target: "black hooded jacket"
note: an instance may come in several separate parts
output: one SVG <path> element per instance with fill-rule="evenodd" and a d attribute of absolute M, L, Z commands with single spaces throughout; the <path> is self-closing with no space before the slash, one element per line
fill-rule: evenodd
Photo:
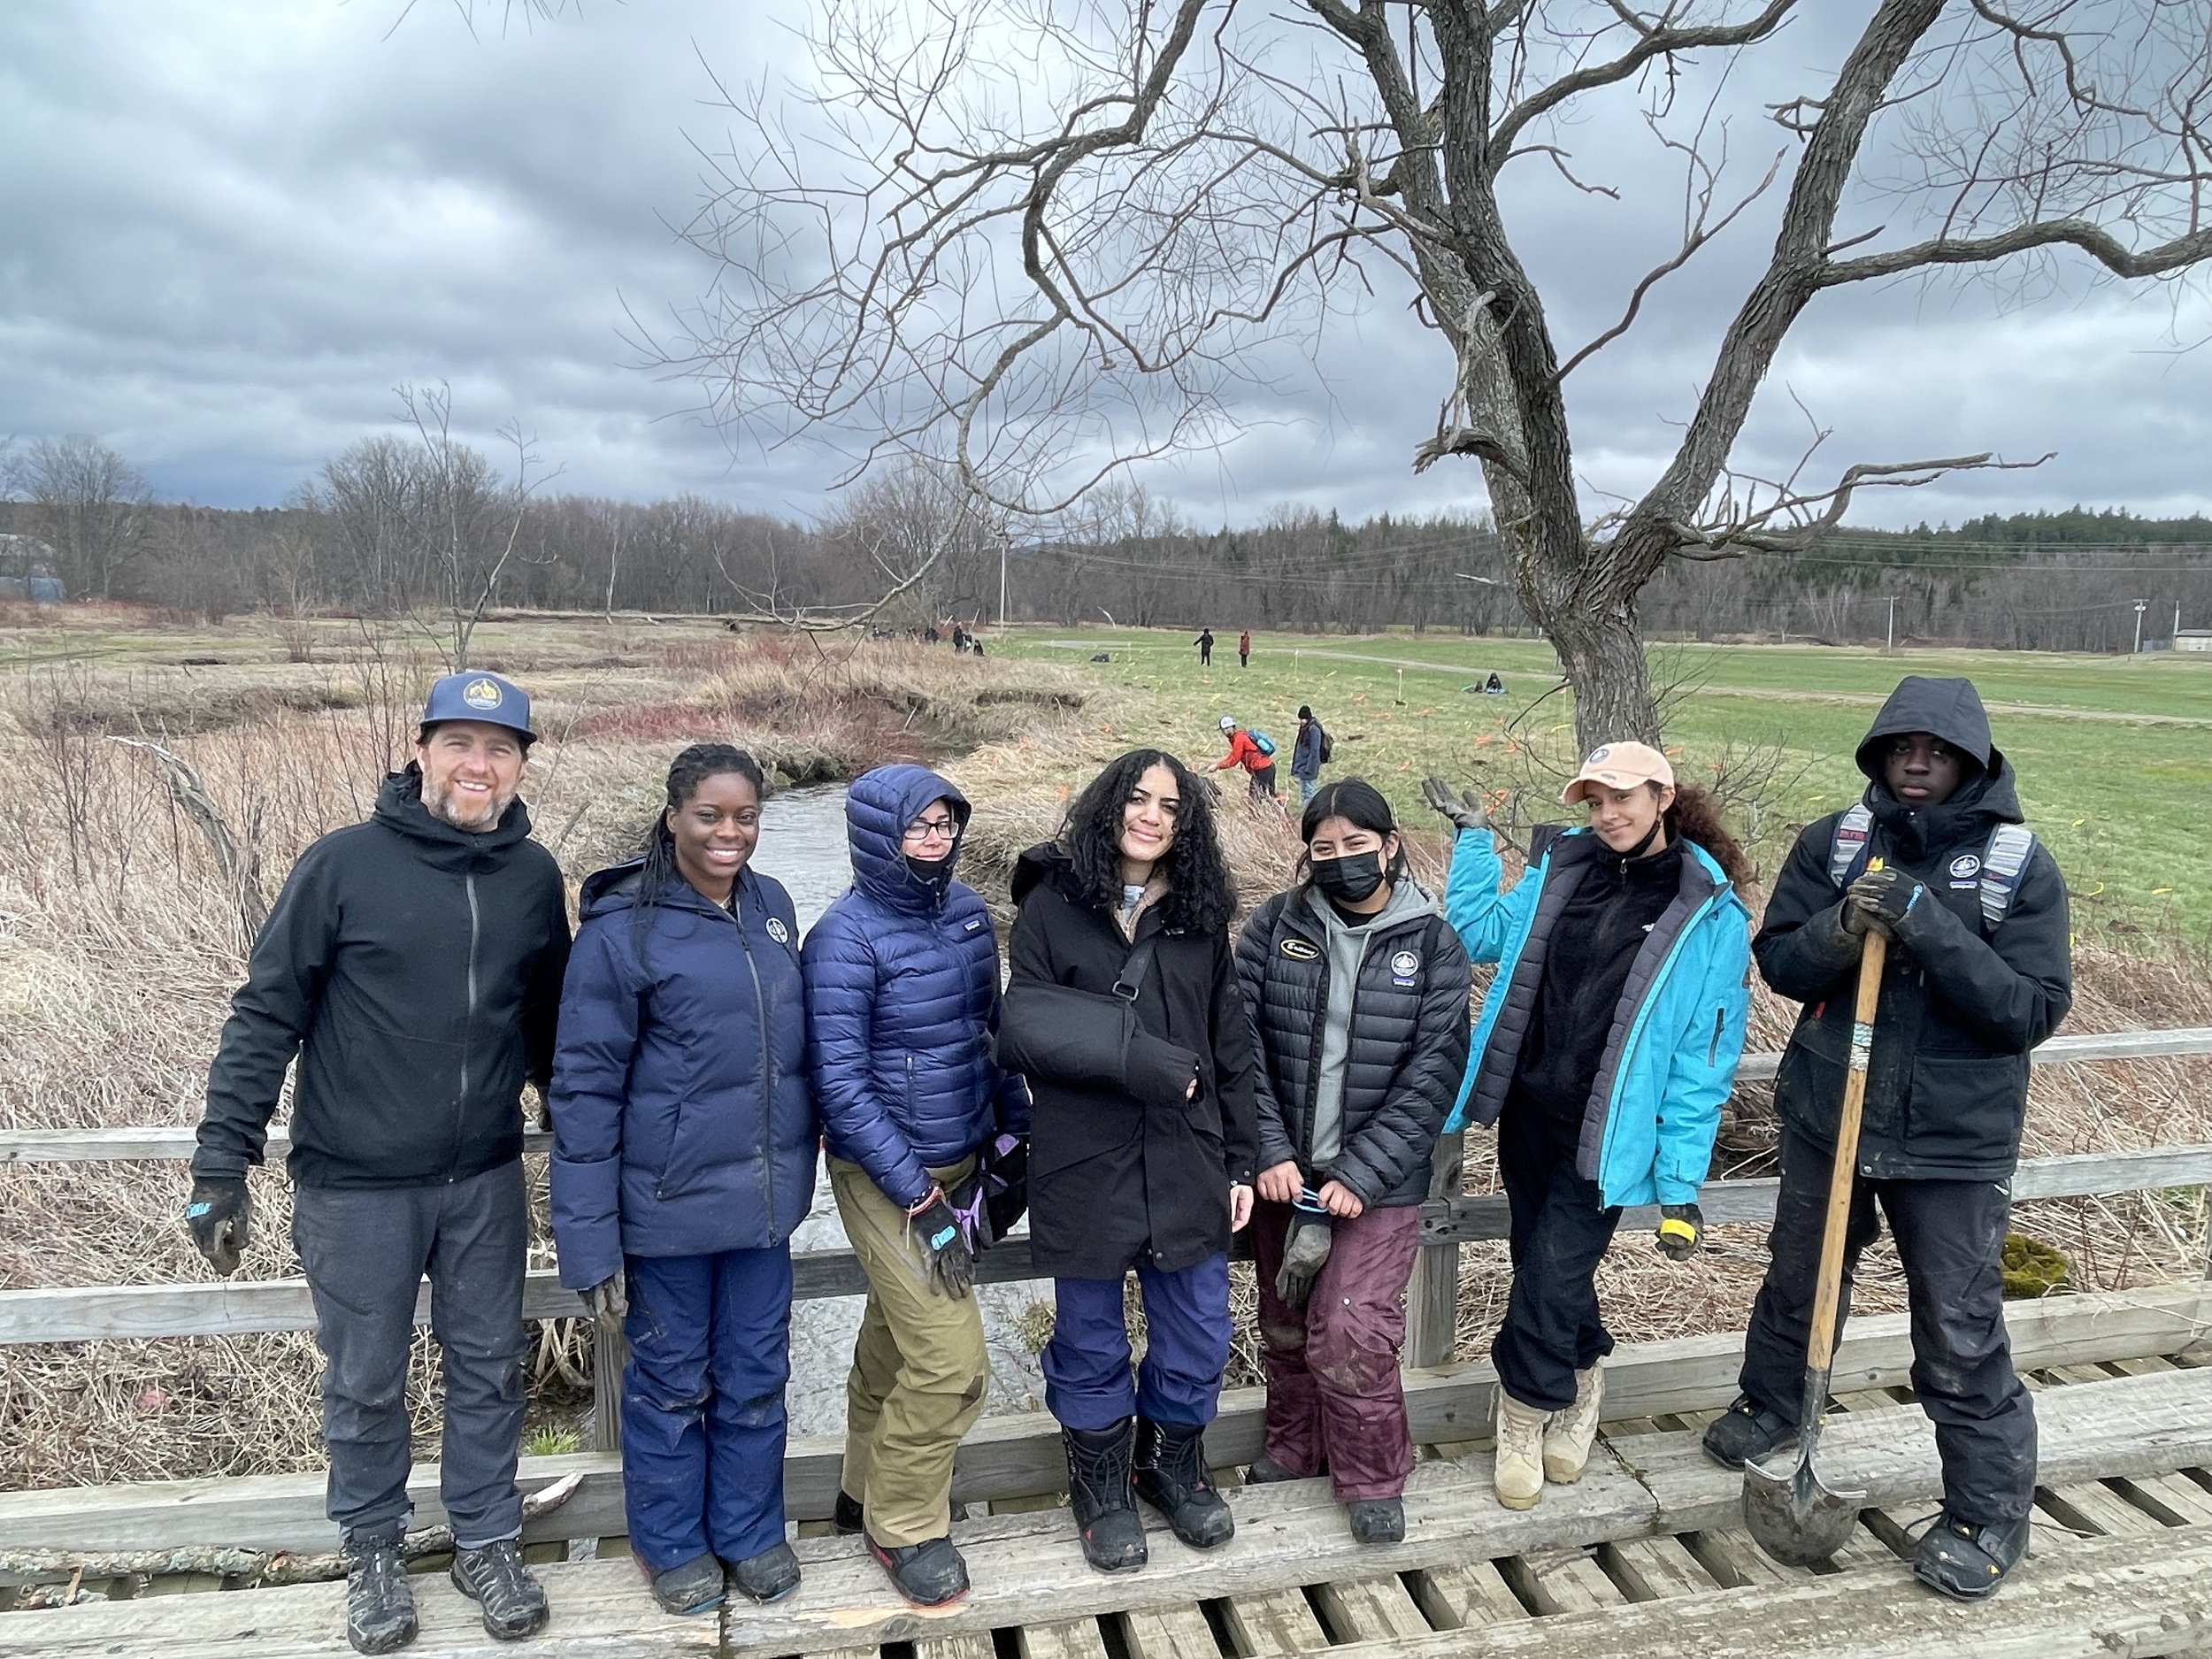
<path fill-rule="evenodd" d="M 1993 746 L 1986 716 L 1970 680 L 1908 676 L 1889 698 L 1856 753 L 1875 821 L 1870 851 L 1922 884 L 1887 957 L 1870 1053 L 1858 1166 L 1870 1178 L 2005 1179 L 2017 1162 L 2032 1050 L 2053 1033 L 2071 1006 L 2070 926 L 2066 887 L 2055 863 L 2039 841 L 2003 919 L 1993 928 L 1981 912 L 1979 861 L 1993 828 L 2022 818 L 2011 764 Z M 1841 896 L 1828 871 L 1839 813 L 1808 826 L 1777 880 L 1752 951 L 1771 988 L 1804 1004 L 1776 1079 L 1776 1107 L 1786 1123 L 1822 1145 L 1832 1145 L 1847 1067 L 1861 940 L 1843 928 Z M 1928 731 L 1978 763 L 1947 803 L 1910 810 L 1888 790 L 1881 764 L 1886 739 Z"/>
<path fill-rule="evenodd" d="M 196 1176 L 234 1177 L 259 1162 L 288 1064 L 300 1058 L 290 1115 L 290 1175 L 302 1186 L 329 1187 L 426 1186 L 463 1179 L 516 1159 L 521 1151 L 520 1089 L 526 1080 L 548 1085 L 570 934 L 561 877 L 550 852 L 531 840 L 528 811 L 518 800 L 488 833 L 465 833 L 434 817 L 421 801 L 419 772 L 414 766 L 386 779 L 371 818 L 323 835 L 301 855 L 260 934 L 218 1048 L 192 1168 Z"/>

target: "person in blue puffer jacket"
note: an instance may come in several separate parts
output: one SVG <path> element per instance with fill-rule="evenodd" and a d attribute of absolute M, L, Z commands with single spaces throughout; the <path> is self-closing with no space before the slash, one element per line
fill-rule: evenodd
<path fill-rule="evenodd" d="M 550 1094 L 556 1142 L 550 1171 L 553 1227 L 563 1284 L 581 1292 L 604 1327 L 624 1320 L 632 1352 L 621 1395 L 625 1497 L 631 1542 L 663 1608 L 684 1615 L 718 1606 L 729 1584 L 759 1601 L 776 1601 L 797 1588 L 800 1567 L 784 1536 L 783 1478 L 792 1276 L 790 1234 L 811 1207 L 818 1134 L 805 1062 L 802 980 L 792 902 L 781 885 L 748 867 L 757 840 L 764 779 L 750 755 L 726 745 L 695 745 L 676 757 L 644 856 L 591 875 L 581 890 L 581 928 L 566 972 Z"/>
<path fill-rule="evenodd" d="M 804 941 L 808 1048 L 834 1197 L 871 1287 L 848 1384 L 848 1434 L 835 1517 L 841 1531 L 862 1532 L 900 1594 L 918 1606 L 941 1606 L 966 1594 L 966 1567 L 949 1539 L 951 1468 L 959 1441 L 981 1411 L 989 1376 L 980 1314 L 972 1295 L 974 1215 L 956 1215 L 951 1201 L 995 1136 L 1028 1134 L 1031 1102 L 1024 1081 L 997 1066 L 992 1051 L 1001 999 L 997 943 L 982 900 L 952 876 L 971 807 L 949 780 L 920 765 L 891 764 L 864 774 L 849 788 L 846 816 L 856 883 L 833 903 Z"/>
<path fill-rule="evenodd" d="M 1561 795 L 1563 804 L 1587 803 L 1588 826 L 1532 831 L 1525 872 L 1507 888 L 1484 809 L 1432 779 L 1424 787 L 1431 804 L 1457 826 L 1443 910 L 1474 961 L 1499 964 L 1472 1035 L 1472 1061 L 1445 1130 L 1496 1124 L 1501 1179 L 1509 1201 L 1513 1281 L 1492 1356 L 1498 1374 L 1495 1493 L 1509 1509 L 1534 1506 L 1547 1481 L 1567 1485 L 1581 1478 L 1601 1416 L 1603 1356 L 1611 1349 L 1594 1280 L 1625 1206 L 1661 1206 L 1656 1247 L 1678 1261 L 1696 1249 L 1703 1223 L 1696 1201 L 1743 1043 L 1748 1003 L 1749 913 L 1739 894 L 1748 863 L 1705 792 L 1677 785 L 1670 761 L 1650 746 L 1624 741 L 1593 749 Z"/>

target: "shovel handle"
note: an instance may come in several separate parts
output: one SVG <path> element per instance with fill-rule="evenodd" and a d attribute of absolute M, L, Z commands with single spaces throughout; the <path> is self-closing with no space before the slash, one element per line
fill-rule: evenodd
<path fill-rule="evenodd" d="M 1864 935 L 1857 984 L 1848 1067 L 1835 1143 L 1830 1189 L 1808 1349 L 1808 1370 L 1824 1379 L 1832 1364 L 1847 1231 L 1854 1185 L 1873 1030 L 1888 942 L 1885 935 L 1870 927 Z M 1878 858 L 1869 867 L 1880 868 Z"/>

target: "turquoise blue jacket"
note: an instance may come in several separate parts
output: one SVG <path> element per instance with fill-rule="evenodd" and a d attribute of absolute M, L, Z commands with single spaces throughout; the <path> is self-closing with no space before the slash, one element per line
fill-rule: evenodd
<path fill-rule="evenodd" d="M 1597 1182 L 1607 1206 L 1692 1203 L 1706 1174 L 1720 1117 L 1746 1038 L 1750 921 L 1748 910 L 1715 861 L 1696 845 L 1686 843 L 1682 886 L 1633 964 L 1596 1079 L 1578 1155 L 1578 1173 Z M 1490 830 L 1461 830 L 1456 836 L 1444 899 L 1445 913 L 1474 961 L 1500 964 L 1474 1030 L 1471 1061 L 1446 1131 L 1494 1123 L 1502 1108 L 1540 979 L 1552 922 L 1597 843 L 1588 829 L 1577 827 L 1535 841 L 1536 862 L 1510 889 L 1500 891 L 1502 867 Z"/>

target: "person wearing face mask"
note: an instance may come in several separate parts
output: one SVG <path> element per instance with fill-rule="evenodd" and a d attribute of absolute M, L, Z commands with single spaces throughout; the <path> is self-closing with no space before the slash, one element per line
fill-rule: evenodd
<path fill-rule="evenodd" d="M 1703 1226 L 1696 1201 L 1746 1034 L 1749 914 L 1739 894 L 1748 864 L 1709 795 L 1678 783 L 1664 754 L 1626 741 L 1593 749 L 1561 795 L 1565 805 L 1586 804 L 1587 827 L 1535 829 L 1521 879 L 1507 887 L 1483 806 L 1431 778 L 1425 797 L 1457 827 L 1444 908 L 1474 961 L 1499 964 L 1475 1027 L 1471 1062 L 1447 1128 L 1496 1124 L 1501 1178 L 1509 1201 L 1513 1272 L 1506 1312 L 1492 1348 L 1497 1372 L 1495 1493 L 1507 1508 L 1532 1508 L 1546 1484 L 1579 1480 L 1601 1417 L 1603 1356 L 1611 1350 L 1594 1280 L 1624 1206 L 1660 1205 L 1656 1248 L 1678 1261 L 1694 1252 Z"/>
<path fill-rule="evenodd" d="M 603 1326 L 624 1328 L 631 1351 L 620 1400 L 625 1500 L 630 1543 L 663 1609 L 684 1616 L 718 1607 L 731 1587 L 757 1601 L 778 1601 L 798 1587 L 800 1565 L 784 1537 L 783 1471 L 792 1279 L 789 1238 L 811 1205 L 818 1131 L 804 1065 L 803 997 L 793 902 L 780 883 L 751 869 L 766 783 L 752 756 L 726 744 L 697 744 L 676 756 L 643 856 L 593 874 L 582 884 L 580 927 L 565 979 L 553 1080 L 552 1224 L 563 1284 L 581 1292 Z"/>
<path fill-rule="evenodd" d="M 957 1444 L 982 1410 L 989 1376 L 980 1313 L 971 1293 L 979 1217 L 955 1211 L 953 1200 L 995 1139 L 1027 1135 L 1031 1106 L 1024 1081 L 998 1066 L 991 1046 L 1001 1008 L 997 942 L 981 898 L 953 875 L 971 807 L 948 780 L 918 764 L 892 764 L 866 772 L 849 787 L 846 810 L 855 880 L 810 932 L 803 949 L 810 1062 L 835 1202 L 870 1287 L 848 1384 L 848 1430 L 835 1520 L 842 1532 L 862 1532 L 900 1595 L 918 1606 L 944 1606 L 967 1593 L 966 1564 L 949 1538 L 951 1477 Z"/>
<path fill-rule="evenodd" d="M 1244 927 L 1237 952 L 1240 981 L 1259 1041 L 1259 1171 L 1253 1231 L 1266 1387 L 1265 1448 L 1247 1484 L 1327 1474 L 1362 1543 L 1397 1543 L 1405 1536 L 1402 1494 L 1415 1461 L 1399 1369 L 1405 1317 L 1401 1299 L 1412 1273 L 1435 1142 L 1463 1076 L 1469 1048 L 1467 954 L 1430 895 L 1413 879 L 1390 805 L 1371 785 L 1354 777 L 1318 788 L 1302 816 L 1303 881 L 1266 902 Z"/>
<path fill-rule="evenodd" d="M 1806 826 L 1775 884 L 1753 951 L 1770 987 L 1803 1004 L 1778 1074 L 1774 1100 L 1784 1126 L 1770 1265 L 1753 1313 L 1737 1403 L 1706 1432 L 1707 1452 L 1730 1467 L 1763 1459 L 1796 1440 L 1810 1310 L 1851 1039 L 1855 979 L 1865 934 L 1878 931 L 1890 940 L 1872 1038 L 1838 1325 L 1847 1311 L 1853 1265 L 1877 1232 L 1877 1201 L 1891 1228 L 1909 1291 L 1915 1390 L 1932 1423 L 1944 1472 L 1943 1512 L 1916 1549 L 1915 1572 L 1940 1593 L 1968 1601 L 1993 1594 L 2026 1549 L 2038 1457 L 2032 1398 L 2013 1371 L 2003 1320 L 2001 1254 L 2024 1115 L 2031 1051 L 2052 1033 L 2071 1006 L 2070 927 L 2063 874 L 2023 824 L 2012 764 L 1993 746 L 1986 715 L 1970 680 L 1909 676 L 1896 687 L 1855 754 L 1868 784 L 1860 805 Z"/>
<path fill-rule="evenodd" d="M 1073 1508 L 1087 1562 L 1099 1571 L 1136 1571 L 1148 1556 L 1137 1495 L 1165 1514 L 1178 1537 L 1194 1548 L 1216 1548 L 1233 1534 L 1233 1515 L 1212 1483 L 1202 1440 L 1216 1409 L 1231 1342 L 1227 1246 L 1251 1215 L 1256 1144 L 1254 1040 L 1236 981 L 1227 929 L 1236 897 L 1205 793 L 1179 759 L 1142 749 L 1112 761 L 1072 803 L 1058 839 L 1024 853 L 1011 883 L 1017 906 L 1000 1056 L 1028 1075 L 1037 1098 L 1029 1175 L 1032 1263 L 1055 1280 L 1055 1332 L 1041 1354 L 1048 1408 L 1062 1425 Z M 1148 1348 L 1133 1376 L 1123 1283 L 1133 1267 L 1146 1312 Z"/>

